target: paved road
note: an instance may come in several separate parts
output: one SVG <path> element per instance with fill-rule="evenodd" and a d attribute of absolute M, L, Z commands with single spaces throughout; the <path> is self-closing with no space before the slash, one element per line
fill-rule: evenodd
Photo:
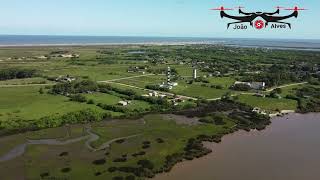
<path fill-rule="evenodd" d="M 287 87 L 301 85 L 309 83 L 307 82 L 302 82 L 300 83 L 296 83 L 284 85 L 276 87 L 271 88 L 267 90 L 266 91 L 266 92 L 270 92 L 278 88 L 283 88 Z"/>
<path fill-rule="evenodd" d="M 129 79 L 132 79 L 142 77 L 150 76 L 154 76 L 156 74 L 147 74 L 143 75 L 140 75 L 127 77 L 115 79 L 103 81 L 99 81 L 97 82 L 104 83 L 105 83 L 117 81 Z"/>

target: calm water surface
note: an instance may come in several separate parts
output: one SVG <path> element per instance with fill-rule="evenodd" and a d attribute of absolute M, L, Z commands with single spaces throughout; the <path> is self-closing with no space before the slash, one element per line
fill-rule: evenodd
<path fill-rule="evenodd" d="M 178 164 L 170 173 L 157 176 L 154 180 L 176 180 L 180 179 L 185 180 L 274 180 L 320 180 L 320 114 L 309 114 L 305 115 L 297 114 L 292 114 L 285 117 L 278 117 L 273 119 L 272 125 L 265 130 L 260 132 L 256 131 L 250 132 L 239 132 L 224 137 L 221 144 L 206 143 L 206 146 L 213 149 L 213 153 L 205 157 L 193 161 L 185 162 Z"/>

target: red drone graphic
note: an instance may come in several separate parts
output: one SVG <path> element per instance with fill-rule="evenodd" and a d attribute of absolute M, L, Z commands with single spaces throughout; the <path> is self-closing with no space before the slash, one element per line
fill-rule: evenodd
<path fill-rule="evenodd" d="M 264 28 L 264 21 L 260 20 L 256 20 L 258 21 L 255 21 L 255 28 L 260 30 L 260 29 Z"/>
<path fill-rule="evenodd" d="M 241 10 L 245 7 L 239 6 L 240 7 L 235 7 L 235 9 L 238 9 L 240 15 L 241 14 L 245 16 L 233 16 L 226 13 L 224 12 L 227 10 L 234 10 L 231 8 L 226 8 L 222 6 L 220 6 L 222 7 L 210 9 L 212 10 L 216 10 L 220 11 L 220 15 L 222 19 L 223 18 L 225 17 L 230 19 L 237 20 L 236 22 L 228 23 L 227 29 L 232 24 L 243 23 L 248 22 L 252 26 L 253 26 L 253 22 L 256 18 L 260 17 L 261 18 L 265 21 L 265 23 L 261 20 L 255 21 L 255 27 L 258 29 L 262 29 L 262 28 L 267 26 L 269 22 L 270 23 L 276 23 L 285 24 L 289 26 L 289 28 L 291 28 L 291 24 L 286 22 L 281 21 L 287 19 L 294 17 L 297 18 L 300 10 L 308 10 L 304 8 L 300 8 L 296 6 L 293 8 L 287 8 L 279 6 L 276 7 L 277 10 L 274 12 L 268 13 L 270 12 L 252 12 L 248 13 Z M 276 16 L 276 14 L 280 14 L 280 9 L 288 10 L 292 10 L 294 11 L 290 14 L 285 16 Z"/>

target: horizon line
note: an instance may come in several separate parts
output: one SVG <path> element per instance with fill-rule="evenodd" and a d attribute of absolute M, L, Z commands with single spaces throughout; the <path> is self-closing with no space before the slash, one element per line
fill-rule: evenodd
<path fill-rule="evenodd" d="M 136 38 L 134 37 L 141 38 L 190 38 L 209 39 L 255 39 L 274 40 L 320 40 L 320 38 L 281 38 L 283 37 L 277 38 L 270 38 L 250 37 L 218 37 L 198 36 L 172 36 L 152 35 L 148 35 L 144 36 L 138 35 L 78 35 L 60 34 L 56 34 L 52 35 L 48 34 L 0 34 L 0 36 L 41 36 L 64 37 L 123 37 Z"/>

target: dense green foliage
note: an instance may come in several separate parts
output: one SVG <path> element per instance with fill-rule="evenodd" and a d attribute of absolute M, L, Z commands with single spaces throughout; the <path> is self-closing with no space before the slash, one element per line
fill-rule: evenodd
<path fill-rule="evenodd" d="M 94 92 L 98 90 L 98 85 L 96 82 L 89 80 L 81 80 L 83 81 L 78 81 L 69 83 L 69 82 L 64 83 L 60 83 L 53 86 L 50 92 L 54 94 L 59 94 L 66 95 L 70 94 L 83 93 Z"/>
<path fill-rule="evenodd" d="M 28 69 L 14 68 L 11 68 L 7 69 L 0 69 L 0 80 L 4 80 L 17 79 L 28 78 L 35 77 L 37 75 L 37 71 L 34 69 Z"/>
<path fill-rule="evenodd" d="M 145 88 L 148 89 L 152 90 L 161 91 L 168 92 L 169 90 L 170 89 L 163 87 L 158 86 L 160 85 L 146 85 Z"/>
<path fill-rule="evenodd" d="M 242 78 L 245 81 L 251 82 L 256 81 L 261 82 L 265 82 L 267 87 L 271 87 L 284 84 L 295 82 L 300 82 L 308 79 L 306 78 L 309 78 L 305 75 L 301 75 L 297 74 L 298 69 L 290 68 L 288 66 L 282 65 L 274 65 L 257 75 L 251 76 L 253 75 L 247 75 Z"/>
<path fill-rule="evenodd" d="M 307 86 L 299 89 L 296 91 L 296 94 L 299 105 L 299 111 L 304 112 L 320 112 L 320 88 L 315 87 L 311 86 Z M 295 97 L 290 97 L 293 98 Z"/>
<path fill-rule="evenodd" d="M 105 113 L 101 113 L 93 110 L 91 109 L 86 109 L 78 111 L 67 113 L 67 114 L 55 116 L 49 116 L 38 119 L 26 121 L 26 120 L 17 119 L 13 119 L 9 121 L 6 121 L 0 122 L 0 136 L 14 133 L 19 132 L 23 132 L 31 130 L 37 130 L 45 128 L 50 128 L 59 127 L 66 124 L 73 124 L 84 123 L 82 124 L 93 122 L 97 122 L 102 120 L 109 115 Z"/>

